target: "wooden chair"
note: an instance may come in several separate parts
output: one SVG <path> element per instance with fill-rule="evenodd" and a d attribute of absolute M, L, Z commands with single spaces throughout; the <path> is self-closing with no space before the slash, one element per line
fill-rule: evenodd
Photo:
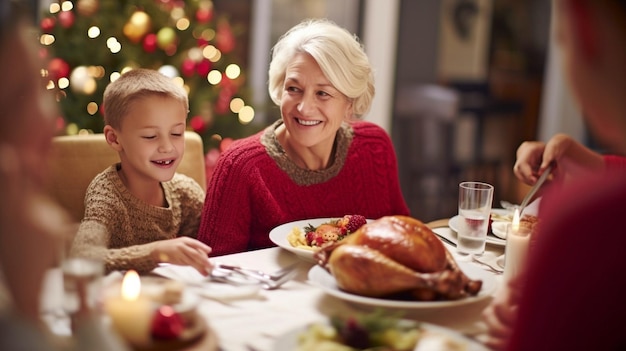
<path fill-rule="evenodd" d="M 48 188 L 52 197 L 62 206 L 69 211 L 70 215 L 77 221 L 82 220 L 84 213 L 84 197 L 88 186 L 95 176 L 111 165 L 119 161 L 119 156 L 106 142 L 103 133 L 98 134 L 61 136 L 53 138 L 53 150 L 49 168 L 50 172 Z M 203 189 L 206 189 L 206 182 L 203 143 L 201 138 L 197 133 L 190 131 L 185 131 L 185 152 L 177 172 L 187 175 L 197 181 Z"/>

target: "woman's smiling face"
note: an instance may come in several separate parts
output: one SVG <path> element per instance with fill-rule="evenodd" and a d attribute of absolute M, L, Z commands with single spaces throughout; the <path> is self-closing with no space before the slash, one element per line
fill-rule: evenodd
<path fill-rule="evenodd" d="M 313 57 L 305 53 L 300 53 L 295 55 L 293 59 L 286 69 L 284 88 L 280 104 L 281 114 L 292 144 L 297 143 L 301 147 L 328 147 L 328 153 L 332 148 L 336 133 L 344 120 L 348 120 L 352 115 L 352 104 L 350 100 L 330 83 Z"/>

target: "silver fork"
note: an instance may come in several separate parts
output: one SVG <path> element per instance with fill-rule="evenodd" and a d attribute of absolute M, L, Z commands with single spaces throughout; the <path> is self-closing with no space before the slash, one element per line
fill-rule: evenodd
<path fill-rule="evenodd" d="M 495 261 L 493 263 L 488 261 L 485 261 L 473 255 L 472 256 L 472 260 L 477 263 L 487 267 L 493 272 L 497 274 L 500 274 L 504 272 L 504 268 L 500 267 Z"/>
<path fill-rule="evenodd" d="M 251 278 L 261 283 L 264 289 L 271 290 L 278 288 L 293 277 L 298 272 L 296 270 L 298 263 L 295 263 L 272 273 L 267 273 L 261 270 L 241 267 L 223 264 L 218 264 L 217 267 L 222 270 L 234 272 L 246 278 Z"/>

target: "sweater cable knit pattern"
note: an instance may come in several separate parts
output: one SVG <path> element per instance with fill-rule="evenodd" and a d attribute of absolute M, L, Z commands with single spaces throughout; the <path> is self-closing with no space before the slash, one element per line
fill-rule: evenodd
<path fill-rule="evenodd" d="M 269 232 L 278 225 L 298 220 L 317 218 L 336 218 L 348 214 L 360 214 L 373 219 L 388 215 L 408 215 L 409 211 L 400 190 L 396 157 L 390 138 L 383 129 L 373 123 L 360 121 L 344 125 L 337 136 L 333 163 L 327 170 L 315 171 L 300 169 L 287 159 L 275 136 L 275 130 L 283 122 L 279 120 L 264 130 L 252 136 L 235 141 L 221 156 L 208 186 L 198 238 L 212 247 L 212 255 L 216 256 L 255 249 L 274 246 L 269 237 Z"/>
<path fill-rule="evenodd" d="M 158 261 L 152 258 L 151 254 L 155 241 L 175 238 L 181 236 L 196 237 L 205 193 L 196 181 L 188 176 L 176 173 L 170 181 L 161 183 L 168 207 L 152 206 L 133 196 L 125 186 L 118 174 L 119 164 L 111 166 L 95 177 L 88 187 L 85 198 L 85 214 L 73 243 L 70 255 L 104 258 L 107 271 L 133 269 L 141 273 L 149 272 L 157 266 Z"/>

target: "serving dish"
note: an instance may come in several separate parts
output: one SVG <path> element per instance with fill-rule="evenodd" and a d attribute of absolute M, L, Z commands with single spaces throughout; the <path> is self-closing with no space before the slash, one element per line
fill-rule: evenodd
<path fill-rule="evenodd" d="M 473 279 L 482 280 L 483 284 L 481 289 L 477 295 L 456 300 L 428 301 L 408 301 L 369 297 L 357 295 L 341 290 L 337 285 L 334 277 L 325 269 L 318 265 L 312 267 L 308 273 L 308 281 L 313 284 L 321 288 L 328 294 L 346 301 L 360 304 L 381 307 L 411 309 L 428 309 L 459 306 L 478 302 L 489 297 L 495 292 L 497 285 L 494 275 L 486 271 L 475 266 L 469 262 L 462 262 L 457 262 L 460 268 L 469 278 Z"/>

